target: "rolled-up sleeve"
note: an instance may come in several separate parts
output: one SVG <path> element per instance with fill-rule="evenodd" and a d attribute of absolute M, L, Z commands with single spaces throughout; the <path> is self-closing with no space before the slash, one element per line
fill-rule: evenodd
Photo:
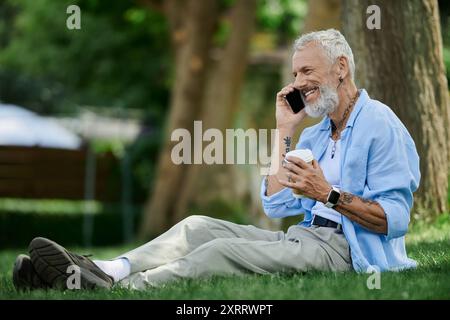
<path fill-rule="evenodd" d="M 407 232 L 410 219 L 410 211 L 413 205 L 413 193 L 417 188 L 420 180 L 419 159 L 414 143 L 405 128 L 393 127 L 386 125 L 381 128 L 380 132 L 372 142 L 369 153 L 367 172 L 367 184 L 362 197 L 376 201 L 380 204 L 385 213 L 387 221 L 387 240 L 393 239 L 399 237 L 404 236 Z"/>
<path fill-rule="evenodd" d="M 285 188 L 270 196 L 266 196 L 266 192 L 265 177 L 261 184 L 261 191 L 260 196 L 261 196 L 263 208 L 266 215 L 271 218 L 281 218 L 303 214 L 303 212 L 300 200 L 293 197 L 291 189 Z"/>

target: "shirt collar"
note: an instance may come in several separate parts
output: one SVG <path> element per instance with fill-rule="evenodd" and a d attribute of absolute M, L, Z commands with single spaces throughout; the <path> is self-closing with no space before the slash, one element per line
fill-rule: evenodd
<path fill-rule="evenodd" d="M 370 98 L 368 95 L 367 91 L 365 89 L 361 89 L 359 90 L 360 94 L 352 112 L 351 113 L 349 118 L 346 124 L 346 127 L 353 127 L 356 118 L 358 114 L 362 108 Z M 329 116 L 327 114 L 320 123 L 320 130 L 330 130 L 331 123 L 330 120 Z"/>

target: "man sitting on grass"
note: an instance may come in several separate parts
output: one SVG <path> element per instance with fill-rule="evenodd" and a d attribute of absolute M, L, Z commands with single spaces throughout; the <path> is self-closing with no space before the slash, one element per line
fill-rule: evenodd
<path fill-rule="evenodd" d="M 295 42 L 292 62 L 293 82 L 282 89 L 276 96 L 276 122 L 279 133 L 278 147 L 272 156 L 273 174 L 269 175 L 261 184 L 261 196 L 265 212 L 271 219 L 304 214 L 303 222 L 289 228 L 287 232 L 262 230 L 251 225 L 240 225 L 204 216 L 189 216 L 155 239 L 112 260 L 105 261 L 93 260 L 70 252 L 54 242 L 44 238 L 35 238 L 29 245 L 30 257 L 23 255 L 17 257 L 12 279 L 17 288 L 67 288 L 67 279 L 79 268 L 82 288 L 111 287 L 115 284 L 135 289 L 157 286 L 179 278 L 196 278 L 214 275 L 237 275 L 249 272 L 264 274 L 279 272 L 302 272 L 317 270 L 338 272 L 352 270 L 363 272 L 375 269 L 382 271 L 415 268 L 417 263 L 407 257 L 404 238 L 408 227 L 414 192 L 418 187 L 420 178 L 419 159 L 414 143 L 406 128 L 389 107 L 369 97 L 365 90 L 356 88 L 354 81 L 355 66 L 352 51 L 342 34 L 334 29 L 305 34 Z M 306 115 L 323 118 L 322 122 L 303 130 L 296 149 L 310 149 L 316 160 L 309 164 L 297 158 L 288 157 L 285 162 L 284 153 L 290 150 L 294 133 Z M 299 90 L 306 107 L 295 115 L 285 98 L 295 88 Z M 292 195 L 292 190 L 305 196 L 300 199 Z M 276 171 L 276 162 L 284 164 Z"/>

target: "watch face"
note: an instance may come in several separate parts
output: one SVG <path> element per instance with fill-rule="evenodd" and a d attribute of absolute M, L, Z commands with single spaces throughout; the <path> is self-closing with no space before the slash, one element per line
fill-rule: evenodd
<path fill-rule="evenodd" d="M 328 202 L 335 204 L 337 204 L 338 201 L 340 196 L 340 193 L 334 190 L 333 189 L 330 193 L 329 197 Z"/>

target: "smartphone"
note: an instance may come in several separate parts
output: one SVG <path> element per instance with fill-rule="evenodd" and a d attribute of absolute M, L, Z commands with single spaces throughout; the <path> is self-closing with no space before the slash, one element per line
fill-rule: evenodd
<path fill-rule="evenodd" d="M 301 111 L 305 106 L 299 90 L 295 89 L 293 89 L 295 90 L 287 95 L 286 94 L 286 99 L 291 107 L 292 111 L 295 113 L 297 113 Z"/>

